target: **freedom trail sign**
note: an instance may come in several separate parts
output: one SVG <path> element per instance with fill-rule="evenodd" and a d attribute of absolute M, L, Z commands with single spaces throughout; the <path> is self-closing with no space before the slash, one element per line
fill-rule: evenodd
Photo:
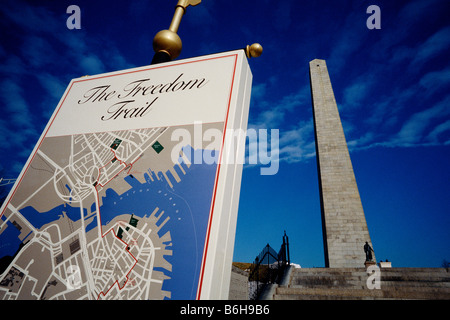
<path fill-rule="evenodd" d="M 226 132 L 246 130 L 252 78 L 244 50 L 234 51 L 75 79 L 71 81 L 9 195 L 0 210 L 0 299 L 226 299 L 228 295 L 243 161 L 222 161 L 230 154 L 241 154 L 246 141 Z M 187 143 L 179 132 L 185 132 L 194 137 L 194 143 Z M 210 161 L 193 161 L 194 157 Z"/>

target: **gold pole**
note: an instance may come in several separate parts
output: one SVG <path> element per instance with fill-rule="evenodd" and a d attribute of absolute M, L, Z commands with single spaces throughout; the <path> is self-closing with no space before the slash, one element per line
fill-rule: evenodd
<path fill-rule="evenodd" d="M 202 0 L 179 0 L 177 6 L 176 6 L 174 15 L 171 24 L 169 28 L 170 31 L 177 32 L 182 18 L 186 11 L 186 8 L 190 5 L 195 6 L 202 2 L 200 1 Z"/>
<path fill-rule="evenodd" d="M 186 10 L 189 5 L 195 6 L 202 2 L 200 0 L 179 0 L 177 5 L 175 8 L 175 12 L 168 30 L 163 30 L 157 33 L 153 41 L 153 47 L 156 55 L 161 54 L 168 55 L 169 61 L 178 57 L 181 52 L 182 47 L 182 43 L 180 38 L 177 33 L 181 20 Z"/>
<path fill-rule="evenodd" d="M 169 28 L 170 31 L 177 33 L 181 20 L 185 12 L 185 8 L 178 5 L 177 5 L 172 21 Z"/>

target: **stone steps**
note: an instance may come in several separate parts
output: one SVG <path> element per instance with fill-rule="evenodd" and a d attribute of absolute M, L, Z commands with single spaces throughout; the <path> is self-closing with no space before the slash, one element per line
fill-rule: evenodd
<path fill-rule="evenodd" d="M 325 288 L 298 288 L 278 287 L 274 296 L 274 300 L 382 300 L 421 299 L 431 300 L 442 299 L 446 300 L 450 299 L 450 292 L 444 293 L 434 288 L 424 288 L 420 290 L 413 290 L 409 289 L 405 290 L 379 290 L 375 289 L 371 290 L 367 289 L 347 289 L 337 288 L 333 289 Z"/>
<path fill-rule="evenodd" d="M 273 296 L 273 300 L 339 300 L 343 299 L 350 300 L 379 299 L 450 299 L 450 273 L 448 269 L 442 268 L 383 268 L 379 269 L 380 288 L 368 288 L 367 280 L 373 273 L 367 273 L 365 268 L 308 268 L 306 269 L 295 269 L 291 272 L 288 284 L 277 288 Z"/>

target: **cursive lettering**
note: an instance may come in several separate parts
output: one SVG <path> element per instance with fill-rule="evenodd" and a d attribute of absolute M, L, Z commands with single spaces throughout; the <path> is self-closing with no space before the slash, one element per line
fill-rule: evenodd
<path fill-rule="evenodd" d="M 129 118 L 133 118 L 142 117 L 148 113 L 149 113 L 150 109 L 152 105 L 159 97 L 155 97 L 153 101 L 149 102 L 146 102 L 145 106 L 139 107 L 132 107 L 128 105 L 136 101 L 132 100 L 122 101 L 114 104 L 108 108 L 107 113 L 111 116 L 107 117 L 103 116 L 101 118 L 102 121 L 112 120 L 111 119 L 115 120 L 120 116 L 124 118 L 124 119 Z"/>
<path fill-rule="evenodd" d="M 151 94 L 159 94 L 179 91 L 190 90 L 195 88 L 199 89 L 205 86 L 208 82 L 205 78 L 197 79 L 193 79 L 186 81 L 181 79 L 184 75 L 182 72 L 176 79 L 168 83 L 150 84 L 146 83 L 151 80 L 149 78 L 137 80 L 130 83 L 126 85 L 123 89 L 124 94 L 119 94 L 118 97 L 119 99 L 130 97 L 134 97 L 139 94 L 145 96 Z"/>
<path fill-rule="evenodd" d="M 80 99 L 77 104 L 83 104 L 89 101 L 93 102 L 106 101 L 107 101 L 114 97 L 114 96 L 116 92 L 112 91 L 108 92 L 108 89 L 112 86 L 108 85 L 103 85 L 105 86 L 101 86 L 95 87 L 87 91 L 83 96 L 84 100 Z"/>
<path fill-rule="evenodd" d="M 95 103 L 100 103 L 108 101 L 115 98 L 116 102 L 109 107 L 106 111 L 106 115 L 101 116 L 101 121 L 115 120 L 119 118 L 135 118 L 142 117 L 149 113 L 153 104 L 157 101 L 161 94 L 165 94 L 174 93 L 178 91 L 186 91 L 200 89 L 206 86 L 209 81 L 204 78 L 198 78 L 186 79 L 184 73 L 180 73 L 177 77 L 172 78 L 173 80 L 168 82 L 152 83 L 151 78 L 144 78 L 130 82 L 118 91 L 109 84 L 93 87 L 85 92 L 82 99 L 78 100 L 78 104 Z M 157 95 L 153 100 L 149 100 L 143 105 L 136 107 L 136 104 L 141 104 L 142 98 L 151 95 Z"/>

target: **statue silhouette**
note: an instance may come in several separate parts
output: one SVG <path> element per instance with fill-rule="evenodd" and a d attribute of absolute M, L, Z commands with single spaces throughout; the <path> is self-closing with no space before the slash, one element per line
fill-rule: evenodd
<path fill-rule="evenodd" d="M 364 247 L 364 249 L 366 256 L 366 261 L 372 261 L 373 257 L 372 254 L 373 250 L 370 246 L 366 240 Z"/>

